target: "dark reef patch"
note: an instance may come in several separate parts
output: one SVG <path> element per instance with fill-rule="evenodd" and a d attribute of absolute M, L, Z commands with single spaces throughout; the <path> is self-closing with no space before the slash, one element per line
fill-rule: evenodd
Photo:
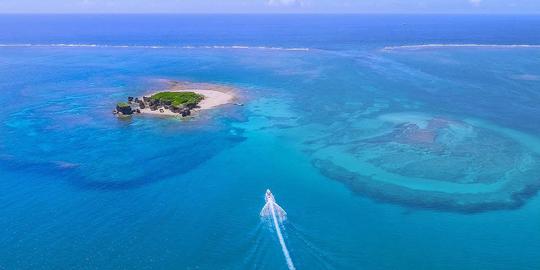
<path fill-rule="evenodd" d="M 133 189 L 156 183 L 175 176 L 179 176 L 189 172 L 216 155 L 223 150 L 233 146 L 244 141 L 246 137 L 238 136 L 222 136 L 224 137 L 214 139 L 206 144 L 197 146 L 199 151 L 182 151 L 182 149 L 171 149 L 160 152 L 159 156 L 153 158 L 146 156 L 146 162 L 152 164 L 154 162 L 155 166 L 145 167 L 144 173 L 140 173 L 123 177 L 113 176 L 100 178 L 100 179 L 93 178 L 83 164 L 76 164 L 60 161 L 43 161 L 18 158 L 8 155 L 4 155 L 0 156 L 0 167 L 7 170 L 23 173 L 32 174 L 38 176 L 45 175 L 68 183 L 76 188 L 88 190 L 116 191 Z"/>
<path fill-rule="evenodd" d="M 375 121 L 382 122 L 369 132 L 374 136 L 353 138 L 354 131 L 343 129 L 332 134 L 337 139 L 320 141 L 313 146 L 306 144 L 308 152 L 312 155 L 312 163 L 323 175 L 342 182 L 355 193 L 378 201 L 418 208 L 467 213 L 475 213 L 495 210 L 514 209 L 521 207 L 540 190 L 540 139 L 533 136 L 476 119 L 461 120 L 445 117 L 416 113 L 396 113 L 379 116 Z"/>
<path fill-rule="evenodd" d="M 338 181 L 346 185 L 349 189 L 355 193 L 375 200 L 381 202 L 397 204 L 415 208 L 464 213 L 477 213 L 496 210 L 506 210 L 515 209 L 523 206 L 528 199 L 536 195 L 540 189 L 540 180 L 532 181 L 526 185 L 520 187 L 516 186 L 511 186 L 507 189 L 499 192 L 483 194 L 460 194 L 430 191 L 414 190 L 401 186 L 374 180 L 368 177 L 357 174 L 326 160 L 314 159 L 313 164 L 321 173 L 327 177 Z"/>

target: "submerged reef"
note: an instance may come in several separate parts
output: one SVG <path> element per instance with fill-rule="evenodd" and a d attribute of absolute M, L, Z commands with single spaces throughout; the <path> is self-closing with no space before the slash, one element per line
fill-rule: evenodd
<path fill-rule="evenodd" d="M 513 209 L 521 207 L 530 198 L 537 194 L 540 187 L 540 178 L 534 180 L 524 184 L 510 185 L 504 189 L 493 193 L 451 193 L 436 191 L 418 190 L 395 184 L 377 180 L 371 177 L 352 172 L 328 160 L 315 159 L 312 164 L 326 176 L 344 183 L 350 190 L 357 194 L 368 197 L 381 202 L 393 203 L 416 208 L 467 213 L 476 213 L 494 210 Z"/>
<path fill-rule="evenodd" d="M 420 114 L 387 114 L 375 119 L 381 123 L 371 136 L 343 143 L 329 143 L 317 149 L 313 154 L 313 165 L 329 178 L 342 182 L 355 193 L 381 201 L 419 208 L 470 213 L 520 207 L 540 190 L 540 140 L 530 135 L 474 119 L 458 119 Z"/>

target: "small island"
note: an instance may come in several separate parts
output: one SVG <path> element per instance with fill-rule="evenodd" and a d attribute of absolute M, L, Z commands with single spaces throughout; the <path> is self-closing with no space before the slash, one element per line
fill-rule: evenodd
<path fill-rule="evenodd" d="M 126 102 L 118 102 L 113 113 L 120 116 L 127 116 L 135 114 L 143 114 L 158 115 L 187 117 L 192 115 L 192 112 L 208 109 L 227 104 L 231 104 L 235 99 L 234 90 L 229 87 L 219 85 L 170 81 L 166 81 L 169 86 L 166 90 L 139 97 L 128 97 Z M 233 104 L 241 105 L 239 102 Z"/>

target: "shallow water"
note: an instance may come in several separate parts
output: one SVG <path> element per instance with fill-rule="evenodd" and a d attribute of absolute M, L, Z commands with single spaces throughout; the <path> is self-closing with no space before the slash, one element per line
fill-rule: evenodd
<path fill-rule="evenodd" d="M 287 269 L 279 243 L 271 227 L 258 216 L 268 187 L 288 213 L 284 236 L 296 269 L 538 269 L 540 265 L 540 199 L 540 106 L 540 48 L 492 46 L 396 48 L 383 49 L 388 46 L 435 43 L 488 44 L 540 44 L 529 29 L 540 29 L 540 20 L 534 17 L 442 17 L 433 22 L 441 27 L 431 28 L 432 17 L 347 17 L 343 18 L 245 17 L 103 17 L 94 31 L 89 26 L 95 17 L 53 17 L 1 16 L 0 20 L 16 27 L 0 26 L 2 34 L 0 52 L 0 189 L 0 245 L 0 268 L 13 269 L 254 269 Z M 155 81 L 162 78 L 217 83 L 238 88 L 246 106 L 226 106 L 187 121 L 142 117 L 120 120 L 110 114 L 116 102 L 161 86 Z M 501 25 L 517 26 L 513 32 L 497 31 Z M 395 35 L 401 27 L 407 27 L 408 35 Z M 146 21 L 145 27 L 125 30 Z M 81 26 L 75 30 L 64 23 Z M 182 29 L 202 29 L 183 33 Z"/>

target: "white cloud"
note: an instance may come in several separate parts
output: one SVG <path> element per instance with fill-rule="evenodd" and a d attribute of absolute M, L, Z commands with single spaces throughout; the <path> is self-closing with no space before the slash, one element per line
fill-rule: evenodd
<path fill-rule="evenodd" d="M 271 6 L 299 6 L 303 4 L 302 2 L 304 1 L 300 0 L 267 0 L 267 4 Z"/>
<path fill-rule="evenodd" d="M 469 0 L 470 3 L 474 6 L 479 6 L 481 4 L 482 0 Z"/>

